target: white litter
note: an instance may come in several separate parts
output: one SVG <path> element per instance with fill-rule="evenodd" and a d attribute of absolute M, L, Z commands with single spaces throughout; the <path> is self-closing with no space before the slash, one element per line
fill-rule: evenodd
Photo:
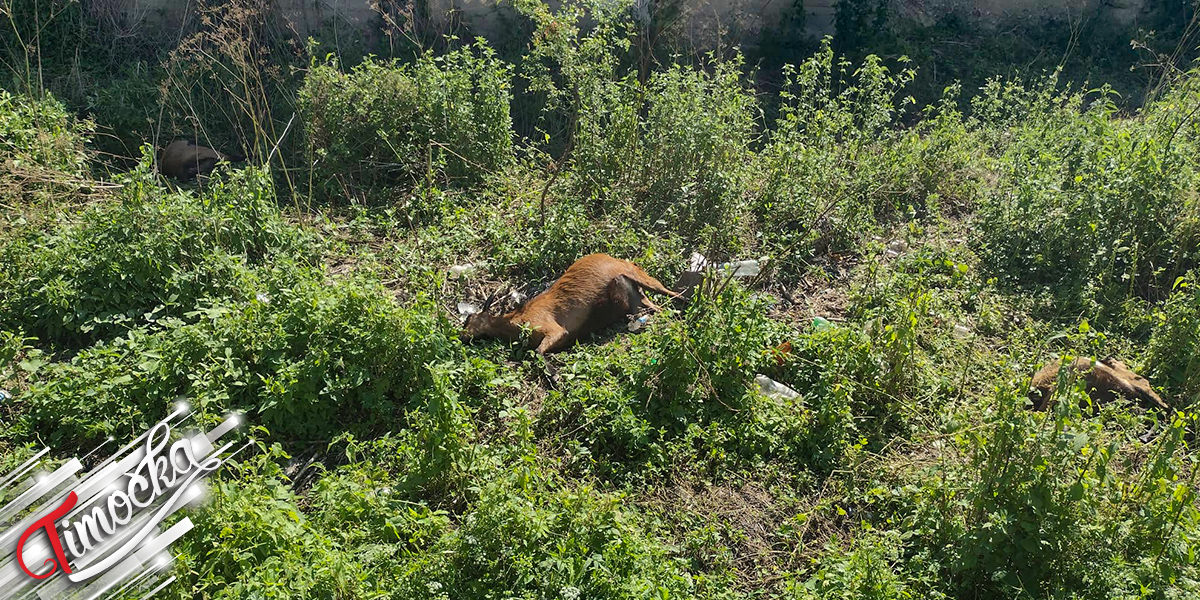
<path fill-rule="evenodd" d="M 771 398 L 789 400 L 797 398 L 801 395 L 793 389 L 766 376 L 758 373 L 755 377 L 755 382 L 763 394 Z"/>
<path fill-rule="evenodd" d="M 733 278 L 739 278 L 752 277 L 758 275 L 761 271 L 760 263 L 758 260 L 751 259 L 721 264 L 721 269 L 727 272 L 732 271 Z"/>
<path fill-rule="evenodd" d="M 465 263 L 460 265 L 456 265 L 449 268 L 448 272 L 451 279 L 455 279 L 464 278 L 472 273 L 476 270 L 476 266 L 472 263 Z"/>
<path fill-rule="evenodd" d="M 457 310 L 461 316 L 467 316 L 481 312 L 481 308 L 474 304 L 466 302 L 459 302 L 457 305 Z"/>

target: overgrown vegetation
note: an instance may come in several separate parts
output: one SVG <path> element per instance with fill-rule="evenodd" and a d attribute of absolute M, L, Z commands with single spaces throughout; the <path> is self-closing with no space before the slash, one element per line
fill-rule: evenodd
<path fill-rule="evenodd" d="M 827 41 L 787 67 L 771 92 L 738 53 L 664 57 L 629 5 L 598 1 L 550 5 L 521 1 L 516 8 L 532 40 L 521 56 L 499 56 L 485 40 L 449 40 L 407 58 L 365 58 L 314 44 L 283 44 L 294 67 L 242 78 L 270 55 L 277 23 L 237 2 L 203 9 L 210 18 L 163 66 L 159 100 L 170 107 L 230 99 L 176 118 L 215 140 L 240 138 L 255 157 L 196 186 L 164 181 L 154 171 L 151 147 L 126 166 L 96 155 L 100 135 L 47 92 L 64 57 L 5 46 L 21 84 L 0 96 L 0 465 L 10 469 L 46 444 L 57 459 L 86 452 L 108 437 L 129 440 L 188 397 L 202 426 L 242 411 L 255 442 L 222 472 L 179 550 L 172 597 L 456 598 L 1191 598 L 1200 592 L 1197 426 L 1200 381 L 1200 64 L 1155 73 L 1165 83 L 1135 109 L 1121 109 L 1108 87 L 1081 86 L 1062 73 L 990 74 L 982 86 L 951 85 L 927 103 L 913 98 L 926 64 L 853 52 L 887 13 L 877 1 L 843 3 L 837 25 L 859 37 Z M 690 298 L 658 314 L 640 332 L 606 331 L 548 358 L 513 343 L 460 341 L 456 305 L 511 286 L 534 292 L 590 251 L 627 257 L 670 284 L 697 251 L 716 262 L 759 258 L 762 274 L 737 280 L 715 269 Z M 1144 374 L 1174 409 L 1169 415 L 1123 400 L 1093 408 L 1079 382 L 1060 376 L 1051 411 L 1030 411 L 1029 376 L 1048 360 L 1117 356 Z M 89 22 L 79 6 L 51 2 L 44 16 Z M 387 4 L 390 28 L 421 16 Z M 99 123 L 121 123 L 101 102 L 93 105 Z M 190 81 L 181 74 L 193 62 L 211 69 Z"/>
<path fill-rule="evenodd" d="M 323 201 L 385 194 L 386 201 L 387 188 L 396 188 L 399 196 L 419 182 L 431 185 L 445 181 L 461 185 L 476 183 L 512 161 L 512 128 L 509 113 L 509 68 L 498 61 L 486 43 L 441 55 L 423 54 L 412 66 L 366 60 L 348 73 L 341 72 L 337 63 L 313 66 L 300 93 L 300 114 L 307 126 L 314 195 Z"/>

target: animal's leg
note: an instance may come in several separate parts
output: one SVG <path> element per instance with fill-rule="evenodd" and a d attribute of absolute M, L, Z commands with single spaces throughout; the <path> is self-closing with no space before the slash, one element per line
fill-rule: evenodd
<path fill-rule="evenodd" d="M 545 354 L 563 349 L 571 341 L 569 332 L 560 326 L 556 326 L 552 328 L 546 328 L 542 330 L 542 338 L 536 350 L 539 354 Z"/>
<path fill-rule="evenodd" d="M 639 313 L 645 310 L 652 312 L 659 312 L 663 309 L 648 298 L 643 287 L 634 279 L 626 275 L 620 275 L 613 280 L 609 287 L 610 298 L 614 305 L 624 314 L 630 314 Z"/>
<path fill-rule="evenodd" d="M 557 362 L 549 357 L 543 355 L 543 359 L 542 363 L 543 367 L 541 374 L 545 381 L 549 389 L 559 390 L 558 369 Z"/>
<path fill-rule="evenodd" d="M 662 308 L 650 300 L 644 293 L 645 292 L 640 292 L 641 295 L 640 300 L 640 304 L 650 311 L 655 313 L 660 312 Z"/>
<path fill-rule="evenodd" d="M 681 299 L 681 295 L 667 288 L 658 280 L 647 273 L 639 267 L 635 265 L 631 265 L 632 269 L 628 276 L 639 285 L 657 293 L 665 294 L 674 299 Z"/>

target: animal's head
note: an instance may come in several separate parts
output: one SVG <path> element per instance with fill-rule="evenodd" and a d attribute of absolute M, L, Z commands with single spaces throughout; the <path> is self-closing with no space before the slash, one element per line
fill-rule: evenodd
<path fill-rule="evenodd" d="M 1150 389 L 1149 381 L 1145 378 L 1133 371 L 1123 362 L 1112 357 L 1108 357 L 1099 361 L 1099 363 L 1109 368 L 1115 376 L 1135 387 L 1147 389 Z"/>
<path fill-rule="evenodd" d="M 496 292 L 485 300 L 482 307 L 466 302 L 460 303 L 458 307 L 459 313 L 465 317 L 460 338 L 465 341 L 469 341 L 477 337 L 505 337 L 510 333 L 511 325 L 506 319 L 490 314 L 489 310 L 493 307 L 502 292 Z"/>
<path fill-rule="evenodd" d="M 490 336 L 496 325 L 494 316 L 483 312 L 478 312 L 473 314 L 469 314 L 465 319 L 461 336 L 464 341 L 469 341 L 477 337 L 483 337 Z"/>
<path fill-rule="evenodd" d="M 1147 401 L 1161 408 L 1169 407 L 1155 391 L 1147 378 L 1133 371 L 1124 363 L 1111 357 L 1099 361 L 1110 369 L 1117 380 L 1116 388 L 1123 394 L 1130 397 Z"/>

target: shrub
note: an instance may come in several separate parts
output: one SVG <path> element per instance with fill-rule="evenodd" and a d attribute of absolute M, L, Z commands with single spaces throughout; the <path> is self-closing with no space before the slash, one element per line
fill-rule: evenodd
<path fill-rule="evenodd" d="M 912 349 L 915 333 L 912 324 L 903 322 L 889 323 L 871 337 L 852 327 L 825 326 L 790 337 L 791 353 L 783 359 L 778 377 L 803 395 L 803 405 L 810 414 L 811 422 L 804 436 L 787 441 L 796 463 L 823 473 L 839 468 L 849 454 L 866 447 L 872 451 L 883 447 L 905 432 L 904 424 L 908 416 L 904 409 L 904 401 L 910 397 L 920 374 Z"/>
<path fill-rule="evenodd" d="M 954 453 L 939 460 L 900 496 L 911 502 L 897 521 L 900 529 L 913 532 L 915 547 L 910 551 L 942 569 L 941 580 L 948 595 L 976 593 L 992 597 L 1032 596 L 1098 598 L 1152 594 L 1172 598 L 1195 594 L 1195 564 L 1189 553 L 1200 538 L 1200 515 L 1195 508 L 1190 461 L 1183 453 L 1185 432 L 1194 420 L 1174 419 L 1149 448 L 1133 440 L 1133 432 L 1145 425 L 1110 406 L 1103 416 L 1083 419 L 1078 404 L 1086 396 L 1081 383 L 1071 385 L 1064 376 L 1059 385 L 1064 392 L 1051 415 L 1026 410 L 1024 396 L 1002 388 L 986 425 L 954 433 Z"/>
<path fill-rule="evenodd" d="M 547 148 L 561 149 L 563 156 L 582 150 L 589 156 L 585 159 L 593 168 L 604 165 L 617 169 L 626 164 L 624 154 L 636 140 L 640 105 L 638 79 L 624 67 L 630 60 L 631 39 L 637 34 L 630 0 L 587 0 L 562 4 L 554 9 L 545 0 L 516 0 L 513 7 L 531 22 L 533 29 L 529 48 L 520 61 L 521 77 L 527 81 L 527 108 L 540 108 L 536 127 Z M 619 172 L 595 172 L 596 183 L 603 185 Z M 611 152 L 599 152 L 606 146 Z M 558 135 L 565 129 L 567 136 Z"/>
<path fill-rule="evenodd" d="M 278 446 L 268 447 L 260 442 L 256 449 L 262 453 L 232 466 L 232 472 L 216 480 L 205 507 L 191 518 L 195 527 L 178 544 L 182 561 L 190 567 L 175 572 L 181 583 L 165 590 L 182 599 L 200 595 L 215 598 L 269 597 L 280 595 L 333 598 L 357 596 L 370 586 L 349 574 L 360 572 L 363 566 L 332 539 L 328 532 L 314 525 L 300 508 L 301 500 L 288 484 L 276 461 L 287 457 Z"/>
<path fill-rule="evenodd" d="M 1001 123 L 1017 119 L 1001 160 L 1001 180 L 979 209 L 976 243 L 985 269 L 1006 283 L 1030 290 L 1046 290 L 1061 301 L 1059 308 L 1103 306 L 1102 316 L 1128 298 L 1164 299 L 1175 279 L 1200 261 L 1198 253 L 1197 202 L 1192 190 L 1197 180 L 1194 164 L 1195 145 L 1161 124 L 1159 104 L 1145 108 L 1140 119 L 1117 119 L 1115 107 L 1107 96 L 1085 97 L 1081 92 L 1057 91 L 1052 77 L 1025 91 L 992 81 L 978 102 L 982 119 L 1014 112 L 1007 108 L 1017 98 L 1027 98 L 1024 113 L 1000 118 Z"/>
<path fill-rule="evenodd" d="M 660 315 L 647 333 L 631 337 L 622 348 L 579 354 L 566 366 L 571 386 L 551 393 L 539 418 L 546 435 L 571 432 L 564 441 L 577 465 L 618 480 L 699 475 L 721 478 L 728 473 L 773 463 L 824 474 L 837 469 L 857 450 L 882 448 L 906 433 L 906 407 L 925 381 L 913 320 L 925 310 L 920 298 L 903 303 L 869 335 L 855 328 L 823 324 L 808 331 L 788 331 L 766 316 L 770 309 L 763 300 L 732 287 L 711 298 L 699 297 L 676 319 Z M 770 397 L 759 393 L 754 378 L 764 373 L 799 393 L 796 398 Z"/>
<path fill-rule="evenodd" d="M 778 332 L 766 315 L 766 302 L 732 287 L 712 298 L 698 297 L 678 320 L 660 314 L 646 334 L 630 337 L 627 346 L 593 354 L 582 354 L 567 366 L 575 385 L 551 394 L 541 417 L 543 426 L 576 433 L 574 454 L 596 461 L 596 469 L 604 475 L 635 478 L 669 473 L 677 469 L 718 472 L 785 452 L 782 439 L 795 427 L 803 428 L 806 417 L 792 401 L 774 402 L 750 391 L 755 371 L 767 362 L 767 349 Z"/>
<path fill-rule="evenodd" d="M 439 544 L 451 557 L 449 564 L 428 566 L 430 571 L 421 578 L 441 582 L 446 598 L 469 597 L 543 598 L 547 597 L 619 599 L 718 596 L 720 588 L 703 576 L 689 576 L 678 559 L 671 557 L 670 548 L 655 539 L 655 530 L 647 527 L 638 513 L 625 507 L 620 495 L 601 493 L 585 487 L 566 487 L 557 491 L 525 490 L 501 483 L 485 486 L 474 509 L 463 518 L 461 531 Z"/>
<path fill-rule="evenodd" d="M 348 452 L 351 463 L 320 477 L 308 495 L 311 520 L 333 534 L 339 542 L 347 545 L 398 544 L 402 554 L 409 556 L 421 553 L 450 531 L 450 518 L 445 510 L 433 510 L 427 504 L 413 501 L 418 497 L 419 488 L 398 482 L 396 478 L 406 476 L 402 465 L 392 466 L 393 460 L 373 460 L 371 456 Z M 390 458 L 418 459 L 418 449 L 394 443 L 389 436 L 366 443 L 351 440 L 350 447 L 358 447 L 362 450 L 387 452 Z"/>
<path fill-rule="evenodd" d="M 1194 273 L 1188 277 L 1177 280 L 1174 287 L 1175 292 L 1157 314 L 1157 324 L 1150 339 L 1143 362 L 1150 367 L 1149 375 L 1154 383 L 1162 386 L 1169 392 L 1166 399 L 1171 405 L 1179 409 L 1194 407 L 1200 399 L 1200 283 Z"/>
<path fill-rule="evenodd" d="M 634 223 L 651 232 L 679 234 L 696 247 L 712 252 L 729 252 L 741 243 L 736 237 L 744 203 L 751 143 L 755 137 L 756 103 L 741 81 L 741 58 L 728 61 L 712 61 L 705 70 L 676 65 L 651 75 L 644 87 L 631 75 L 615 81 L 602 80 L 581 102 L 573 166 L 579 193 L 593 199 L 593 204 L 628 223 Z"/>
<path fill-rule="evenodd" d="M 509 69 L 486 44 L 480 42 L 438 57 L 427 52 L 412 65 L 368 60 L 346 73 L 340 71 L 336 62 L 313 66 L 300 93 L 300 108 L 313 158 L 314 193 L 327 199 L 346 196 L 386 194 L 389 187 L 435 177 L 470 186 L 508 164 L 512 158 Z"/>
<path fill-rule="evenodd" d="M 0 223 L 6 222 L 33 200 L 52 199 L 61 200 L 62 196 L 78 196 L 88 182 L 83 181 L 88 171 L 88 155 L 84 145 L 90 141 L 94 126 L 90 121 L 81 121 L 74 118 L 62 104 L 49 95 L 40 100 L 0 90 L 0 200 L 7 204 L 9 213 Z"/>
<path fill-rule="evenodd" d="M 687 473 L 705 473 L 718 479 L 730 470 L 749 468 L 771 462 L 824 472 L 838 468 L 848 453 L 867 444 L 880 448 L 897 433 L 901 417 L 887 383 L 901 373 L 911 376 L 911 365 L 897 364 L 892 372 L 883 361 L 889 342 L 873 343 L 861 333 L 847 328 L 828 327 L 787 335 L 762 316 L 766 306 L 732 291 L 693 305 L 683 319 L 653 325 L 651 332 L 631 339 L 628 350 L 574 363 L 571 377 L 579 383 L 548 401 L 544 423 L 579 433 L 572 453 L 593 461 L 600 474 L 633 479 L 659 474 L 685 478 Z M 757 392 L 754 376 L 765 372 L 801 394 L 797 398 L 767 397 Z M 788 341 L 790 351 L 774 349 L 781 339 Z"/>
<path fill-rule="evenodd" d="M 150 182 L 146 162 L 114 201 L 90 205 L 80 215 L 62 217 L 59 229 L 31 232 L 0 244 L 0 328 L 21 329 L 47 343 L 72 347 L 115 336 L 131 327 L 148 324 L 167 317 L 181 317 L 205 297 L 241 297 L 239 286 L 247 267 L 262 264 L 272 256 L 293 254 L 302 260 L 310 253 L 307 236 L 286 223 L 276 207 L 270 181 L 266 172 L 250 169 L 234 174 L 229 180 L 217 180 L 200 195 L 184 192 L 169 193 Z"/>
<path fill-rule="evenodd" d="M 941 205 L 957 210 L 974 200 L 979 159 L 956 104 L 957 87 L 948 87 L 941 102 L 926 109 L 924 119 L 910 129 L 899 128 L 911 99 L 902 95 L 916 73 L 907 67 L 893 73 L 877 56 L 868 56 L 853 73 L 849 62 L 837 58 L 827 39 L 818 53 L 800 65 L 786 67 L 778 117 L 757 164 L 761 183 L 754 204 L 764 247 L 778 258 L 786 276 L 796 276 L 796 264 L 824 251 L 842 252 L 856 250 L 868 234 L 878 232 L 886 223 L 922 216 L 938 210 Z"/>
<path fill-rule="evenodd" d="M 242 410 L 283 438 L 323 435 L 351 425 L 365 431 L 391 422 L 409 401 L 433 390 L 434 378 L 430 364 L 447 359 L 457 346 L 456 331 L 426 299 L 409 308 L 399 308 L 379 285 L 354 280 L 329 282 L 308 270 L 294 267 L 265 274 L 261 280 L 246 282 L 248 297 L 206 303 L 184 316 L 193 322 L 166 319 L 154 330 L 143 327 L 130 330 L 125 336 L 87 348 L 66 362 L 51 364 L 24 398 L 26 424 L 57 443 L 80 444 L 116 431 L 133 431 L 155 421 L 180 394 L 189 397 L 204 414 L 216 416 L 230 410 Z"/>
<path fill-rule="evenodd" d="M 937 598 L 941 595 L 918 594 L 913 588 L 912 574 L 892 566 L 901 561 L 904 548 L 903 534 L 896 531 L 875 532 L 869 529 L 862 532 L 845 548 L 833 545 L 826 548 L 826 553 L 818 559 L 818 565 L 813 575 L 799 585 L 793 584 L 790 590 L 790 597 L 798 599 L 887 600 L 897 600 L 916 597 Z"/>
<path fill-rule="evenodd" d="M 725 61 L 711 56 L 701 65 L 674 64 L 652 72 L 638 72 L 630 65 L 631 43 L 639 25 L 631 4 L 587 1 L 563 6 L 555 12 L 542 2 L 521 2 L 517 7 L 537 26 L 531 50 L 521 65 L 532 90 L 545 100 L 541 116 L 548 146 L 554 145 L 554 126 L 564 121 L 570 136 L 558 162 L 570 161 L 567 177 L 572 193 L 584 199 L 593 217 L 605 215 L 627 228 L 635 228 L 657 235 L 679 235 L 692 247 L 722 254 L 739 248 L 747 174 L 760 113 L 752 91 L 744 81 L 741 55 Z"/>
<path fill-rule="evenodd" d="M 4 162 L 6 169 L 37 167 L 56 171 L 66 176 L 83 177 L 86 172 L 87 156 L 84 146 L 92 132 L 90 122 L 76 120 L 61 103 L 49 96 L 41 101 L 0 90 L 0 157 Z"/>
<path fill-rule="evenodd" d="M 705 247 L 715 250 L 737 248 L 736 240 L 731 239 L 743 209 L 747 167 L 751 157 L 749 146 L 755 133 L 757 105 L 750 91 L 741 84 L 742 64 L 740 57 L 731 61 L 712 62 L 706 70 L 695 70 L 675 65 L 650 77 L 645 93 L 647 111 L 640 148 L 641 175 L 631 182 L 637 195 L 631 208 L 652 230 L 661 219 L 668 224 L 667 230 L 681 233 Z"/>
<path fill-rule="evenodd" d="M 253 595 L 269 584 L 275 594 L 327 597 L 395 597 L 443 600 L 454 598 L 570 598 L 637 599 L 649 597 L 729 598 L 729 575 L 697 571 L 660 539 L 665 533 L 657 522 L 637 510 L 623 495 L 562 483 L 538 466 L 535 446 L 527 431 L 515 431 L 504 450 L 478 446 L 472 451 L 488 465 L 462 486 L 454 514 L 432 508 L 420 489 L 395 483 L 426 450 L 389 439 L 346 443 L 348 464 L 322 475 L 303 499 L 288 486 L 275 462 L 288 457 L 277 448 L 258 444 L 263 454 L 237 465 L 232 479 L 217 483 L 212 503 L 193 517 L 197 530 L 183 542 L 184 558 L 204 565 L 184 575 L 180 594 Z"/>

